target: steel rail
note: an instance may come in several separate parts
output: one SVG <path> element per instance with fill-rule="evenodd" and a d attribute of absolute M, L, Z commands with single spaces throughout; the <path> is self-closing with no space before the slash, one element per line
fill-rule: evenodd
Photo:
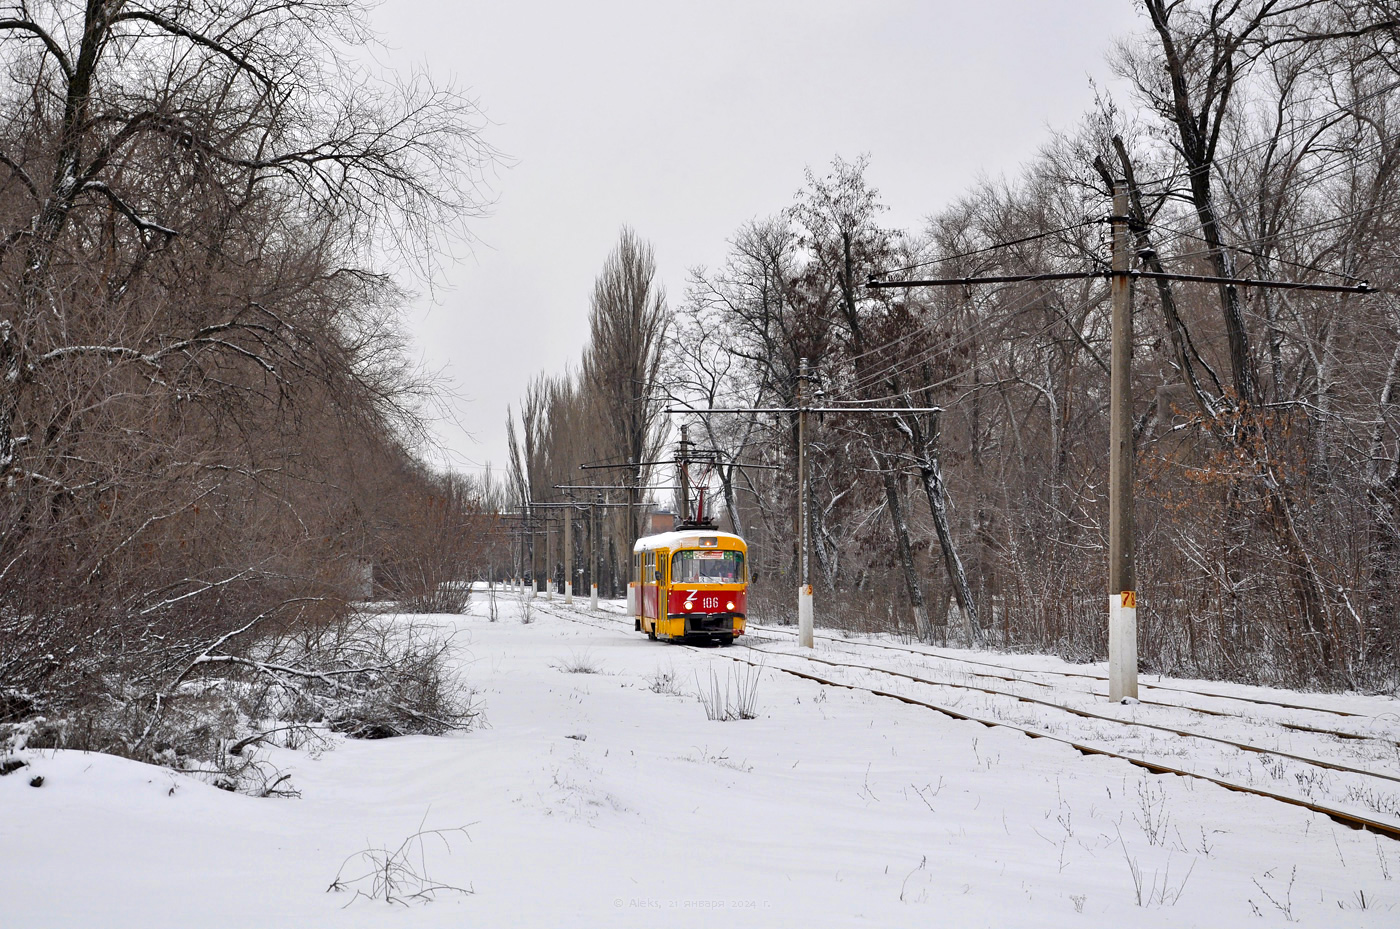
<path fill-rule="evenodd" d="M 964 672 L 970 675 L 1055 690 L 1055 685 L 1023 675 L 1044 674 L 1083 677 L 1098 681 L 1103 678 L 1071 672 L 1029 670 L 979 662 L 878 643 L 857 642 L 836 637 L 818 636 L 830 641 L 858 646 L 865 645 L 893 650 L 949 662 L 965 662 L 1015 672 L 1009 675 L 976 670 Z M 1268 719 L 1268 724 L 1295 731 L 1359 741 L 1375 741 L 1400 747 L 1400 741 L 1383 735 L 1350 732 L 1289 721 Z M 1183 710 L 1201 715 L 1238 720 L 1246 719 L 1237 713 L 1179 703 L 1143 698 L 1138 701 L 1143 705 Z M 1179 691 L 1223 700 L 1242 699 L 1216 694 L 1207 694 L 1197 691 Z M 1097 697 L 1104 697 L 1104 693 L 1092 688 L 1085 692 Z M 762 631 L 777 631 L 789 634 L 786 630 L 776 630 L 766 627 Z M 1360 714 L 1345 714 L 1359 718 L 1368 718 Z M 1140 683 L 1139 687 L 1152 687 L 1156 685 Z M 1317 710 L 1313 706 L 1299 709 Z"/>
<path fill-rule="evenodd" d="M 1069 746 L 1084 755 L 1114 758 L 1157 774 L 1170 774 L 1205 781 L 1228 790 L 1270 799 L 1324 815 L 1349 828 L 1372 832 L 1400 842 L 1400 825 L 1262 788 L 1235 783 L 1222 778 L 1178 768 L 1056 735 L 1045 731 L 1006 722 L 986 719 L 949 707 L 897 693 L 828 679 L 809 673 L 766 663 L 721 651 L 718 656 L 756 668 L 772 670 L 827 686 L 867 693 L 931 710 L 960 721 L 974 722 L 988 728 L 1008 729 L 1035 739 L 1044 739 Z M 550 615 L 606 631 L 610 628 L 546 608 L 541 608 Z M 616 622 L 625 625 L 627 621 L 618 616 Z M 682 645 L 698 653 L 698 647 Z"/>
<path fill-rule="evenodd" d="M 1083 678 L 1103 682 L 1107 680 L 1106 676 L 1082 672 L 1043 669 L 1031 670 L 937 653 L 932 651 L 872 642 L 859 642 L 835 636 L 819 635 L 818 638 L 855 645 L 905 652 L 952 662 L 957 662 L 1028 674 L 1045 674 Z M 1231 700 L 1290 709 L 1308 711 L 1354 718 L 1368 718 L 1366 714 L 1309 705 L 1217 693 L 1167 685 L 1141 683 L 1140 687 L 1207 697 L 1215 699 Z M 789 635 L 795 635 L 793 631 L 766 625 L 757 628 Z M 1160 704 L 1170 706 L 1174 704 Z"/>
<path fill-rule="evenodd" d="M 1008 729 L 1036 739 L 1045 739 L 1072 747 L 1082 754 L 1114 758 L 1159 774 L 1170 774 L 1202 780 L 1232 791 L 1259 796 L 1319 813 L 1351 828 L 1373 832 L 1400 842 L 1400 825 L 1370 818 L 1363 815 L 1260 788 L 1239 784 L 1217 777 L 1177 768 L 1069 739 L 1046 732 L 1010 723 L 987 720 L 947 707 L 892 692 L 834 681 L 800 671 L 753 662 L 742 657 L 720 653 L 721 656 L 759 668 L 767 668 L 825 685 L 864 692 L 932 710 L 956 719 L 978 723 L 986 727 Z"/>
<path fill-rule="evenodd" d="M 1332 770 L 1388 780 L 1400 783 L 1400 775 L 1381 773 L 1283 751 L 1263 747 L 1222 737 L 1204 734 L 1156 723 L 1125 719 L 990 687 L 931 680 L 902 672 L 867 665 L 833 661 L 808 655 L 769 651 L 749 646 L 750 650 L 763 654 L 796 658 L 836 667 L 872 671 L 928 685 L 976 691 L 1062 711 L 1079 717 L 1162 731 L 1178 736 L 1215 742 L 1248 752 L 1279 757 Z"/>

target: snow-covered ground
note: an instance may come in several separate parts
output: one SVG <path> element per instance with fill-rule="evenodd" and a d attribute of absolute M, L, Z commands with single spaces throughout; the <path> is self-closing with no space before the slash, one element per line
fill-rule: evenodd
<path fill-rule="evenodd" d="M 829 688 L 775 671 L 788 666 L 989 716 L 1019 705 L 1018 723 L 1127 749 L 1166 752 L 1177 767 L 1234 770 L 1234 755 L 1168 736 L 1117 735 L 1113 723 L 1074 719 L 993 695 L 947 690 L 870 672 L 806 665 L 778 632 L 752 637 L 761 649 L 689 649 L 650 642 L 617 620 L 578 611 L 570 622 L 557 600 L 524 625 L 514 598 L 502 595 L 499 622 L 487 621 L 486 594 L 478 594 L 470 616 L 439 618 L 457 626 L 489 726 L 451 737 L 332 743 L 315 751 L 260 747 L 260 759 L 291 774 L 300 799 L 257 799 L 226 793 L 166 770 L 97 754 L 30 752 L 30 767 L 0 780 L 0 925 L 148 927 L 415 926 L 1102 926 L 1272 925 L 1393 926 L 1400 923 L 1400 842 L 1347 829 L 1320 815 L 1186 778 L 1149 774 L 1122 761 L 1084 756 L 1065 745 L 967 722 L 858 691 Z M 1211 729 L 1381 772 L 1400 769 L 1394 751 L 1269 726 L 1279 711 L 1260 708 L 1246 724 L 1219 722 Z M 364 849 L 395 849 L 415 831 L 464 827 L 466 832 L 428 836 L 399 873 L 401 894 L 413 892 L 415 876 L 472 891 L 436 890 L 430 902 L 399 906 L 355 895 L 373 887 Z M 1363 716 L 1317 724 L 1396 737 L 1400 705 L 1385 698 L 1303 695 L 1212 685 L 1223 693 L 1251 693 L 1352 710 Z M 954 666 L 823 639 L 817 655 L 949 680 Z M 1160 707 L 1110 707 L 1082 682 L 1035 695 L 1201 729 L 1201 722 Z M 731 705 L 742 684 L 755 685 L 756 719 L 709 721 L 696 693 L 729 687 Z M 1340 802 L 1353 783 L 1336 774 L 1336 790 L 1315 783 L 1320 802 Z M 1261 786 L 1305 786 L 1291 767 L 1275 778 L 1260 769 Z M 1027 674 L 1060 666 L 1045 659 L 1024 659 Z M 761 660 L 767 669 L 752 672 L 728 656 Z M 339 873 L 346 891 L 326 892 Z"/>

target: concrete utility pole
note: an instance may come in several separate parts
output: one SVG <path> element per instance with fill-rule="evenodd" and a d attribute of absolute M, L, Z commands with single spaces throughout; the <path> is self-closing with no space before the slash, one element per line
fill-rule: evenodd
<path fill-rule="evenodd" d="M 799 360 L 799 370 L 796 388 L 796 403 L 798 411 L 798 470 L 797 491 L 799 496 L 798 507 L 798 537 L 800 572 L 798 597 L 799 645 L 810 648 L 814 647 L 814 627 L 812 593 L 809 575 L 809 515 L 808 510 L 807 439 L 808 359 L 804 357 Z"/>
<path fill-rule="evenodd" d="M 626 517 L 627 521 L 624 550 L 630 560 L 632 548 L 637 538 L 638 533 L 637 520 L 637 509 L 640 502 L 641 466 L 636 459 L 628 459 L 628 492 Z"/>
<path fill-rule="evenodd" d="M 552 600 L 554 595 L 555 567 L 556 563 L 554 549 L 555 543 L 553 527 L 549 521 L 547 510 L 545 516 L 544 529 L 546 544 L 546 560 L 544 576 L 544 580 L 546 599 Z"/>
<path fill-rule="evenodd" d="M 571 605 L 573 600 L 573 510 L 571 506 L 564 510 L 564 570 L 565 574 L 564 591 L 565 603 Z"/>
<path fill-rule="evenodd" d="M 530 575 L 531 599 L 538 597 L 540 591 L 539 584 L 540 575 L 539 568 L 539 546 L 536 537 L 536 519 L 534 514 L 535 508 L 530 505 L 527 509 L 527 521 L 530 544 Z"/>
<path fill-rule="evenodd" d="M 683 424 L 680 428 L 680 440 L 678 446 L 676 470 L 678 475 L 681 494 L 681 512 L 678 517 L 678 522 L 684 522 L 690 520 L 690 502 L 688 462 L 689 451 L 691 444 L 688 439 L 688 426 Z"/>
<path fill-rule="evenodd" d="M 574 565 L 573 521 L 575 512 L 580 506 L 574 499 L 564 502 L 532 503 L 527 506 L 530 515 L 520 529 L 522 539 L 528 531 L 533 540 L 535 533 L 544 533 L 546 544 L 536 544 L 536 561 L 543 557 L 547 564 L 534 570 L 531 589 L 537 597 L 541 592 L 551 600 L 559 592 L 572 604 Z M 625 503 L 605 503 L 600 492 L 597 501 L 588 503 L 590 525 L 589 540 L 592 568 L 593 604 L 596 609 L 598 593 L 598 576 L 601 572 L 600 534 L 598 509 L 627 507 Z M 564 578 L 561 584 L 556 584 L 556 575 L 560 566 L 555 550 L 555 537 L 559 531 L 551 524 L 550 512 L 558 509 L 564 518 L 562 543 L 565 547 L 562 569 Z"/>
<path fill-rule="evenodd" d="M 1129 205 L 1127 184 L 1121 181 L 1114 184 L 1111 263 L 1112 331 L 1111 364 L 1109 518 L 1109 699 L 1114 702 L 1137 697 L 1137 660 L 1136 589 L 1134 563 L 1134 462 L 1131 379 L 1133 331 L 1128 218 Z"/>
<path fill-rule="evenodd" d="M 521 516 L 521 524 L 519 536 L 520 540 L 520 548 L 519 569 L 517 578 L 518 582 L 518 591 L 522 596 L 525 591 L 525 583 L 529 570 L 529 539 L 527 534 L 529 525 L 527 505 L 523 501 L 520 508 Z"/>
<path fill-rule="evenodd" d="M 594 505 L 590 507 L 590 565 L 591 597 L 590 610 L 598 611 L 600 559 L 598 542 L 599 532 L 598 506 Z M 601 504 L 604 496 L 599 492 L 596 503 Z"/>

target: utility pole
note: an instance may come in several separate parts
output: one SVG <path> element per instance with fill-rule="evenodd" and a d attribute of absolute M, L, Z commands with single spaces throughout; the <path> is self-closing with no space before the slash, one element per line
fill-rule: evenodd
<path fill-rule="evenodd" d="M 519 529 L 520 537 L 533 539 L 538 532 L 545 535 L 546 543 L 542 545 L 536 542 L 535 556 L 532 560 L 531 594 L 537 596 L 542 593 L 551 600 L 556 592 L 556 574 L 560 566 L 555 553 L 555 536 L 558 532 L 549 520 L 551 511 L 560 510 L 564 519 L 562 541 L 565 547 L 563 559 L 563 581 L 558 590 L 572 604 L 574 564 L 573 519 L 581 504 L 571 499 L 563 502 L 534 502 L 523 507 L 522 524 Z M 607 508 L 624 508 L 629 504 L 604 502 L 603 495 L 599 492 L 596 502 L 589 502 L 590 538 L 590 560 L 592 564 L 593 605 L 596 610 L 598 594 L 598 576 L 601 572 L 600 532 L 598 511 Z M 547 562 L 543 567 L 537 566 L 541 557 Z"/>
<path fill-rule="evenodd" d="M 555 543 L 553 527 L 549 520 L 548 510 L 544 518 L 544 529 L 546 544 L 546 559 L 544 579 L 546 599 L 553 600 L 556 563 L 554 549 Z"/>
<path fill-rule="evenodd" d="M 678 522 L 687 522 L 690 518 L 689 479 L 689 450 L 691 444 L 688 440 L 688 426 L 683 424 L 680 428 L 680 439 L 678 447 L 676 470 L 678 475 L 681 494 L 681 511 Z"/>
<path fill-rule="evenodd" d="M 594 505 L 590 507 L 590 564 L 591 598 L 590 609 L 594 611 L 598 610 L 600 558 L 598 542 L 599 534 L 598 506 Z M 603 496 L 600 491 L 597 495 L 596 504 L 602 504 Z"/>
<path fill-rule="evenodd" d="M 530 574 L 531 600 L 539 596 L 539 583 L 540 573 L 538 569 L 539 563 L 539 547 L 536 537 L 536 520 L 533 506 L 528 506 L 527 511 L 527 523 L 529 535 L 530 553 Z"/>
<path fill-rule="evenodd" d="M 520 508 L 521 516 L 520 549 L 518 559 L 516 563 L 517 572 L 515 577 L 517 592 L 523 595 L 524 589 L 524 580 L 526 569 L 526 562 L 527 542 L 523 530 L 527 523 L 526 509 L 523 501 Z"/>
<path fill-rule="evenodd" d="M 564 571 L 565 575 L 564 588 L 565 603 L 571 605 L 573 600 L 573 510 L 572 507 L 564 509 Z"/>
<path fill-rule="evenodd" d="M 798 598 L 799 646 L 814 648 L 814 623 L 812 593 L 809 574 L 809 517 L 808 506 L 807 439 L 808 358 L 802 357 L 799 361 L 799 370 L 796 388 L 796 403 L 798 414 L 798 465 L 797 490 L 799 497 L 797 510 L 798 516 L 798 531 L 797 535 L 800 569 Z"/>
<path fill-rule="evenodd" d="M 625 550 L 630 560 L 632 547 L 636 541 L 638 531 L 637 524 L 637 508 L 640 503 L 641 467 L 636 459 L 629 459 L 628 466 L 628 491 L 627 524 L 625 538 Z"/>
<path fill-rule="evenodd" d="M 636 508 L 640 500 L 639 492 L 641 469 L 635 458 L 628 458 L 627 481 L 629 485 L 627 496 L 625 544 L 621 546 L 623 555 L 629 566 L 627 573 L 626 599 L 628 615 L 635 616 L 640 612 L 637 599 L 641 594 L 640 590 L 635 589 L 631 581 L 632 574 L 630 569 L 637 532 Z"/>
<path fill-rule="evenodd" d="M 1131 383 L 1133 330 L 1128 221 L 1129 202 L 1126 182 L 1116 181 L 1113 194 L 1111 278 L 1112 319 L 1110 427 L 1109 531 L 1109 700 L 1115 702 L 1138 697 L 1137 658 L 1136 589 L 1134 563 L 1134 460 Z"/>

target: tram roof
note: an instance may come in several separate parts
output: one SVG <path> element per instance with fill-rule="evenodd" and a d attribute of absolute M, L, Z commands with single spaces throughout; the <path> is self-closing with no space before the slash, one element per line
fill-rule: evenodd
<path fill-rule="evenodd" d="M 701 537 L 721 539 L 729 543 L 733 543 L 742 548 L 747 548 L 743 538 L 735 534 L 716 530 L 692 529 L 685 529 L 640 537 L 634 545 L 634 552 L 648 551 L 661 548 L 672 549 L 701 548 L 699 541 Z"/>

